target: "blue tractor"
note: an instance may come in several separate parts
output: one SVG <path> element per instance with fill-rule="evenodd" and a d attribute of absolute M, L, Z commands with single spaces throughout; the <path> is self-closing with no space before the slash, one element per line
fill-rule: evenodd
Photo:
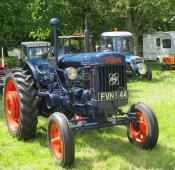
<path fill-rule="evenodd" d="M 152 73 L 151 69 L 146 66 L 142 57 L 134 55 L 134 51 L 133 34 L 129 32 L 121 31 L 115 31 L 111 32 L 105 32 L 101 34 L 100 47 L 100 49 L 98 50 L 105 51 L 114 51 L 119 53 L 125 56 L 126 66 L 127 75 L 137 75 L 142 78 L 147 80 L 150 81 L 152 80 Z"/>
<path fill-rule="evenodd" d="M 18 139 L 26 140 L 35 137 L 37 126 L 37 117 L 40 115 L 48 118 L 48 124 L 47 137 L 51 154 L 57 163 L 63 167 L 73 165 L 75 155 L 74 142 L 72 131 L 86 130 L 96 128 L 111 127 L 109 126 L 124 125 L 127 129 L 127 135 L 130 142 L 138 145 L 145 149 L 151 149 L 155 147 L 158 139 L 158 125 L 156 117 L 153 111 L 146 105 L 142 103 L 138 103 L 131 106 L 128 112 L 123 112 L 119 107 L 128 104 L 128 96 L 126 76 L 125 56 L 114 52 L 83 53 L 79 54 L 66 54 L 58 57 L 57 32 L 58 19 L 52 18 L 50 23 L 54 31 L 54 54 L 49 42 L 25 42 L 21 44 L 21 51 L 19 55 L 19 66 L 13 69 L 6 75 L 5 84 L 3 92 L 3 98 L 5 117 L 9 133 Z"/>

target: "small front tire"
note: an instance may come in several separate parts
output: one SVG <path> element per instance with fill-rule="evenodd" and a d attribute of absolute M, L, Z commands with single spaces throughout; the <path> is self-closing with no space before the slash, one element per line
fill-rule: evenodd
<path fill-rule="evenodd" d="M 152 79 L 152 72 L 150 68 L 147 68 L 147 71 L 145 77 L 147 81 L 151 81 Z"/>
<path fill-rule="evenodd" d="M 147 68 L 147 72 L 143 75 L 141 75 L 142 80 L 143 79 L 147 79 L 145 80 L 150 81 L 152 80 L 152 72 L 150 68 Z"/>
<path fill-rule="evenodd" d="M 68 124 L 68 121 L 64 114 L 57 112 L 55 112 L 50 116 L 48 124 L 48 136 L 47 134 L 49 146 L 50 152 L 52 156 L 55 160 L 58 165 L 62 167 L 68 167 L 72 165 L 74 161 L 75 150 L 74 145 L 74 140 L 72 135 L 71 130 Z"/>
<path fill-rule="evenodd" d="M 164 71 L 169 70 L 169 65 L 167 64 L 163 64 L 162 67 L 163 72 Z"/>
<path fill-rule="evenodd" d="M 144 149 L 151 149 L 155 147 L 157 143 L 159 131 L 158 128 L 158 124 L 157 119 L 153 111 L 146 105 L 142 103 L 138 103 L 132 106 L 131 105 L 130 112 L 132 113 L 136 113 L 137 118 L 131 122 L 128 126 L 127 133 L 128 138 L 130 142 L 140 146 Z"/>

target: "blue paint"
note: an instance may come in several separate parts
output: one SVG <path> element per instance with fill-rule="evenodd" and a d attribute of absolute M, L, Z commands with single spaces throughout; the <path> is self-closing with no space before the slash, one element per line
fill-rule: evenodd
<path fill-rule="evenodd" d="M 110 57 L 108 58 L 113 57 L 120 57 L 123 64 L 124 62 L 125 64 L 125 57 L 121 54 L 114 52 L 95 52 L 93 53 L 86 53 L 74 54 L 64 55 L 58 58 L 58 63 L 65 63 L 63 64 L 68 63 L 77 63 L 79 65 L 89 65 L 104 64 L 104 63 L 107 64 L 104 61 L 104 59 Z"/>
<path fill-rule="evenodd" d="M 135 59 L 133 54 L 124 54 L 126 63 L 133 63 Z"/>

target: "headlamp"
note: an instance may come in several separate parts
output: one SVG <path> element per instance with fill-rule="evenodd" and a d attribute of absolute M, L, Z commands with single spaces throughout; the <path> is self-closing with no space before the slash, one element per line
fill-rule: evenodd
<path fill-rule="evenodd" d="M 147 68 L 145 64 L 141 63 L 138 65 L 138 70 L 139 74 L 143 75 L 146 74 L 147 70 Z"/>
<path fill-rule="evenodd" d="M 71 80 L 75 80 L 77 77 L 78 73 L 76 69 L 72 67 L 68 67 L 70 68 L 66 68 L 64 72 L 64 76 L 68 79 Z"/>

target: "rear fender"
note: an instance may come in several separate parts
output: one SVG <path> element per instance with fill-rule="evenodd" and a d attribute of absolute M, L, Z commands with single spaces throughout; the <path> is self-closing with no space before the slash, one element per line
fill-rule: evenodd
<path fill-rule="evenodd" d="M 28 61 L 25 61 L 25 69 L 29 70 L 31 74 L 34 79 L 34 80 L 36 84 L 39 76 L 39 75 L 34 65 Z"/>

